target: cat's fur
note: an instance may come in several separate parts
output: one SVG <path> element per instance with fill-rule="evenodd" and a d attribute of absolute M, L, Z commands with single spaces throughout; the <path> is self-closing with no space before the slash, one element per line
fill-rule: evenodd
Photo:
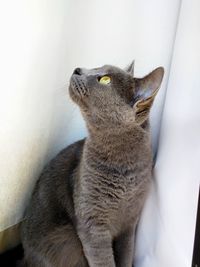
<path fill-rule="evenodd" d="M 158 68 L 142 79 L 133 78 L 133 64 L 125 71 L 115 67 L 106 65 L 100 68 L 89 70 L 76 68 L 70 80 L 69 92 L 71 97 L 79 106 L 86 122 L 89 134 L 87 138 L 71 145 L 58 154 L 44 170 L 36 186 L 22 226 L 22 240 L 25 253 L 24 263 L 30 267 L 51 267 L 55 266 L 70 267 L 131 267 L 133 259 L 134 247 L 134 235 L 139 216 L 150 184 L 152 167 L 152 157 L 150 141 L 148 117 L 150 109 L 163 77 L 163 68 Z M 111 84 L 102 84 L 98 81 L 104 74 L 111 78 Z"/>

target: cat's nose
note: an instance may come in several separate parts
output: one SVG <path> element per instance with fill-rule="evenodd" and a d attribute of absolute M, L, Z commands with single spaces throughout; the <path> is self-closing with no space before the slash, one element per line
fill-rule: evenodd
<path fill-rule="evenodd" d="M 81 75 L 82 73 L 82 72 L 81 68 L 76 68 L 73 73 L 74 74 Z"/>

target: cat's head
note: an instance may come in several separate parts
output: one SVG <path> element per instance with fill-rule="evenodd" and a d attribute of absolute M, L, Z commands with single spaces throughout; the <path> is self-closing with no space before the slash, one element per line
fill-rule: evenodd
<path fill-rule="evenodd" d="M 133 74 L 134 62 L 125 70 L 110 65 L 106 65 L 100 68 L 90 69 L 76 68 L 71 77 L 69 89 L 70 95 L 73 101 L 78 104 L 88 124 L 98 127 L 109 127 L 113 126 L 120 127 L 120 126 L 125 127 L 128 125 L 133 124 L 142 125 L 148 118 L 150 110 L 161 83 L 164 73 L 164 69 L 160 67 L 156 69 L 146 76 L 142 78 L 134 78 Z"/>

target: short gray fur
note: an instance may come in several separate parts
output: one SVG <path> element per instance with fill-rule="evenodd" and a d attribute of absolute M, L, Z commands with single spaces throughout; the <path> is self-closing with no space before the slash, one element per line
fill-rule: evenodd
<path fill-rule="evenodd" d="M 77 68 L 72 75 L 70 82 L 69 91 L 72 100 L 79 106 L 86 123 L 89 133 L 87 138 L 71 145 L 59 153 L 46 167 L 38 180 L 25 216 L 21 231 L 22 241 L 25 253 L 23 266 L 36 267 L 87 267 L 131 267 L 134 255 L 134 238 L 136 226 L 150 185 L 152 168 L 152 157 L 149 127 L 149 112 L 162 80 L 164 71 L 162 67 L 156 69 L 148 75 L 141 79 L 133 77 L 133 65 L 124 70 L 108 65 L 90 70 Z M 100 78 L 105 75 L 111 79 L 109 84 L 100 84 Z"/>

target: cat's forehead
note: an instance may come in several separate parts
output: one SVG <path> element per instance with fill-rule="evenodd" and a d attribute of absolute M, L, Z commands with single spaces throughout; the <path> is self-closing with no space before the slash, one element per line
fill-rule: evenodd
<path fill-rule="evenodd" d="M 104 65 L 104 66 L 91 69 L 84 69 L 84 73 L 88 75 L 99 75 L 99 76 L 111 74 L 115 74 L 122 73 L 120 74 L 125 74 L 127 73 L 123 70 L 117 67 L 110 65 Z"/>
<path fill-rule="evenodd" d="M 107 72 L 108 74 L 111 73 L 124 73 L 126 72 L 121 69 L 117 67 L 110 65 L 105 65 L 97 69 L 100 71 Z"/>

